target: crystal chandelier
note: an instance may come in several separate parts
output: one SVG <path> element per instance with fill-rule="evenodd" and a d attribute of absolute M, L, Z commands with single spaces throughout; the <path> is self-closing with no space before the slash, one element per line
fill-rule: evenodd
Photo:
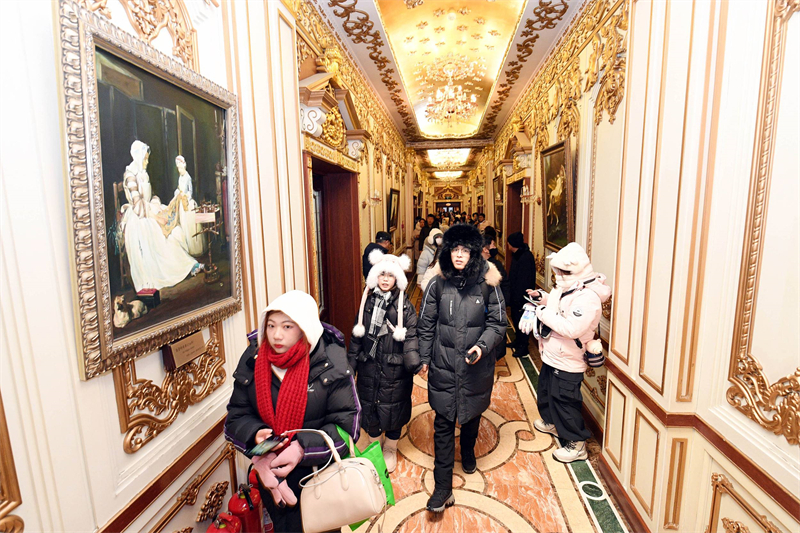
<path fill-rule="evenodd" d="M 443 70 L 447 75 L 447 85 L 437 89 L 435 97 L 430 97 L 426 112 L 426 117 L 429 122 L 437 124 L 447 124 L 449 128 L 458 123 L 464 122 L 475 113 L 477 107 L 475 94 L 471 94 L 464 90 L 461 85 L 455 86 L 453 80 L 454 67 L 448 63 Z"/>

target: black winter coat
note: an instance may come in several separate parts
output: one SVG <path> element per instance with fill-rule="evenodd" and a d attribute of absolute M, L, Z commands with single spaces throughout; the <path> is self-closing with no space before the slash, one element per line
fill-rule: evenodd
<path fill-rule="evenodd" d="M 429 403 L 436 413 L 464 424 L 480 415 L 490 404 L 494 373 L 496 346 L 504 341 L 507 324 L 504 301 L 499 286 L 501 279 L 495 266 L 482 260 L 483 264 L 471 278 L 460 278 L 461 286 L 456 285 L 452 276 L 445 276 L 437 264 L 438 273 L 431 280 L 426 288 L 418 328 L 421 362 L 429 365 L 428 382 Z M 468 350 L 477 345 L 483 354 L 477 363 L 470 365 L 465 360 Z M 489 297 L 487 302 L 484 298 L 485 293 Z"/>
<path fill-rule="evenodd" d="M 412 404 L 411 397 L 413 386 L 413 376 L 421 366 L 418 348 L 417 329 L 417 315 L 414 307 L 404 295 L 403 302 L 403 325 L 407 330 L 404 342 L 395 341 L 391 331 L 378 339 L 379 345 L 374 359 L 369 357 L 374 341 L 367 337 L 360 338 L 352 336 L 347 358 L 356 370 L 358 395 L 361 403 L 362 413 L 361 425 L 366 430 L 377 427 L 382 432 L 400 429 L 410 421 Z M 398 313 L 397 305 L 399 292 L 395 288 L 386 312 L 386 317 L 392 325 L 396 326 Z M 377 295 L 371 294 L 365 304 L 364 323 L 368 330 Z"/>
<path fill-rule="evenodd" d="M 310 367 L 308 381 L 308 396 L 303 428 L 324 430 L 332 439 L 339 453 L 346 455 L 347 444 L 342 440 L 336 428 L 337 424 L 357 440 L 360 428 L 360 408 L 355 388 L 354 373 L 348 362 L 343 343 L 327 327 L 317 345 L 310 355 Z M 255 357 L 259 351 L 255 338 L 242 356 L 234 374 L 234 389 L 227 408 L 228 412 L 224 430 L 225 438 L 233 444 L 243 454 L 255 445 L 255 435 L 261 429 L 268 427 L 261 418 L 258 411 L 254 379 Z M 326 464 L 331 452 L 320 435 L 306 433 L 296 434 L 296 439 L 303 447 L 305 454 L 300 466 L 312 466 Z M 274 408 L 276 408 L 281 381 L 273 373 L 271 394 Z"/>
<path fill-rule="evenodd" d="M 523 244 L 517 251 L 512 254 L 512 259 L 509 271 L 510 292 L 509 301 L 510 309 L 514 312 L 518 312 L 526 302 L 525 297 L 527 289 L 534 289 L 536 282 L 536 270 L 534 258 L 527 244 Z"/>

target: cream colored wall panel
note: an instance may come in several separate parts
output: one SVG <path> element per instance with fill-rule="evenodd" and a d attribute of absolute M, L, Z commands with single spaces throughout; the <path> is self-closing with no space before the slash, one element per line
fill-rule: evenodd
<path fill-rule="evenodd" d="M 667 64 L 667 33 L 670 27 L 670 2 L 652 3 L 649 30 L 647 80 L 645 100 L 644 128 L 641 152 L 641 162 L 637 173 L 639 185 L 637 202 L 638 206 L 638 217 L 636 223 L 636 236 L 632 259 L 633 263 L 631 317 L 630 323 L 631 333 L 628 343 L 629 356 L 638 361 L 639 373 L 642 376 L 642 344 L 643 338 L 638 332 L 645 331 L 645 307 L 650 304 L 647 300 L 647 265 L 650 249 L 650 230 L 654 196 L 657 190 L 656 174 L 662 130 L 662 107 L 664 91 L 663 83 Z"/>
<path fill-rule="evenodd" d="M 657 501 L 656 497 L 661 491 L 659 472 L 660 465 L 659 458 L 661 443 L 661 429 L 646 415 L 644 407 L 636 406 L 634 410 L 633 420 L 634 422 L 630 480 L 629 487 L 635 497 L 635 501 L 639 504 L 649 518 L 654 519 Z"/>
<path fill-rule="evenodd" d="M 577 173 L 577 179 L 575 203 L 576 212 L 575 225 L 575 241 L 579 243 L 586 248 L 588 240 L 588 230 L 592 181 L 591 166 L 591 139 L 593 123 L 593 104 L 590 93 L 582 93 L 577 105 L 579 118 L 579 128 L 578 135 L 571 136 L 572 149 L 577 153 L 574 166 Z M 585 71 L 588 64 L 587 57 L 590 47 L 588 47 L 580 54 L 581 69 Z"/>
<path fill-rule="evenodd" d="M 797 330 L 800 323 L 800 223 L 798 208 L 800 192 L 800 98 L 800 16 L 794 15 L 787 25 L 786 51 L 778 112 L 774 159 L 770 189 L 765 211 L 766 218 L 760 271 L 752 330 L 752 354 L 764 367 L 764 371 L 772 380 L 792 374 L 800 367 L 800 346 L 786 333 Z"/>
<path fill-rule="evenodd" d="M 633 362 L 629 353 L 629 341 L 632 329 L 633 303 L 634 255 L 636 247 L 640 172 L 646 108 L 646 100 L 649 84 L 649 42 L 653 5 L 648 2 L 634 2 L 632 6 L 628 39 L 629 45 L 625 118 L 626 128 L 623 152 L 622 173 L 618 227 L 617 257 L 615 263 L 615 281 L 612 314 L 613 319 L 610 343 L 610 350 L 618 361 L 627 365 Z"/>
<path fill-rule="evenodd" d="M 726 25 L 727 37 L 721 45 L 726 60 L 717 77 L 715 113 L 712 123 L 709 164 L 714 185 L 709 207 L 707 230 L 707 257 L 702 288 L 702 307 L 700 311 L 697 344 L 698 376 L 708 376 L 701 387 L 696 385 L 698 414 L 724 438 L 737 443 L 737 447 L 785 487 L 800 486 L 800 461 L 796 446 L 790 445 L 783 436 L 773 435 L 727 403 L 726 394 L 731 385 L 728 379 L 743 250 L 745 222 L 753 161 L 757 109 L 768 2 L 753 5 L 751 10 L 726 9 L 723 3 L 722 23 Z"/>
<path fill-rule="evenodd" d="M 605 120 L 595 127 L 596 145 L 594 164 L 594 199 L 593 203 L 591 260 L 595 271 L 604 273 L 607 277 L 607 284 L 615 287 L 615 269 L 620 189 L 623 135 L 624 131 L 624 109 L 627 99 L 623 99 L 616 122 L 612 124 Z"/>
<path fill-rule="evenodd" d="M 616 382 L 612 375 L 608 380 L 608 386 L 606 400 L 606 410 L 604 436 L 604 451 L 618 471 L 622 472 L 626 459 L 623 454 L 625 442 L 625 432 L 626 414 L 628 402 L 628 392 Z"/>
<path fill-rule="evenodd" d="M 660 99 L 657 108 L 658 120 L 653 168 L 653 182 L 649 221 L 640 221 L 642 241 L 648 251 L 646 263 L 637 268 L 637 276 L 644 275 L 644 314 L 641 339 L 642 345 L 639 374 L 657 393 L 663 393 L 667 359 L 666 344 L 672 286 L 666 282 L 672 276 L 679 188 L 681 180 L 681 167 L 675 164 L 675 159 L 682 151 L 685 117 L 686 92 L 692 27 L 684 22 L 692 20 L 693 4 L 686 2 L 668 2 L 665 17 Z"/>

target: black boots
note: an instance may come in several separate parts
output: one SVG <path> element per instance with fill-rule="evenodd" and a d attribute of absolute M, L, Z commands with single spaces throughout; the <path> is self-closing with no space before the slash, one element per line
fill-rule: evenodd
<path fill-rule="evenodd" d="M 441 513 L 448 507 L 454 505 L 455 501 L 452 490 L 440 489 L 436 488 L 427 503 L 426 509 L 431 512 L 437 513 Z"/>
<path fill-rule="evenodd" d="M 475 458 L 474 450 L 467 451 L 462 448 L 461 453 L 462 470 L 467 474 L 473 474 L 477 469 L 476 456 Z"/>

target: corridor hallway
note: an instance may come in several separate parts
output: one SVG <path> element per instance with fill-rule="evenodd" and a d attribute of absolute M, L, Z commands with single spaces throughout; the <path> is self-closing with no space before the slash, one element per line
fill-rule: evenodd
<path fill-rule="evenodd" d="M 514 359 L 510 351 L 496 366 L 492 403 L 482 417 L 476 451 L 478 471 L 470 475 L 464 474 L 459 461 L 459 445 L 456 439 L 456 464 L 454 472 L 455 505 L 441 514 L 428 513 L 424 508 L 433 488 L 433 412 L 427 402 L 426 379 L 415 376 L 412 417 L 399 442 L 397 470 L 391 475 L 397 505 L 386 510 L 383 531 L 401 533 L 534 533 L 574 532 L 625 533 L 630 531 L 610 498 L 606 487 L 595 467 L 599 447 L 595 439 L 589 441 L 590 460 L 563 464 L 553 460 L 554 437 L 534 431 L 531 425 L 539 416 L 536 405 L 535 388 L 538 373 L 530 358 Z M 356 533 L 378 533 L 382 515 L 356 529 Z M 359 448 L 369 440 L 363 430 Z"/>

